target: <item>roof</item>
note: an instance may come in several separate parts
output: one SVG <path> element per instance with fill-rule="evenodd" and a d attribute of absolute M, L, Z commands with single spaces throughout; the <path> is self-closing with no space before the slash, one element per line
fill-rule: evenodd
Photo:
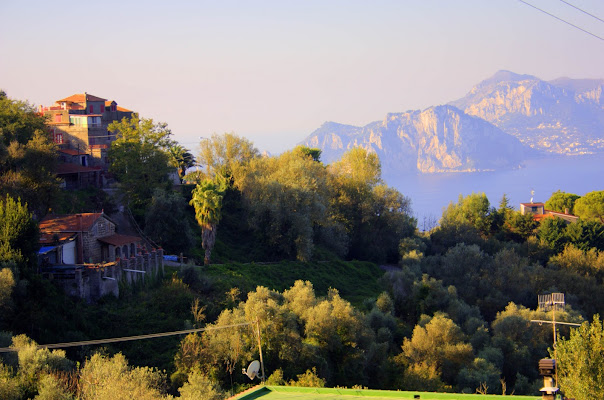
<path fill-rule="evenodd" d="M 111 245 L 116 246 L 120 246 L 133 243 L 140 242 L 141 238 L 136 236 L 132 236 L 117 234 L 112 235 L 96 239 L 102 242 Z"/>
<path fill-rule="evenodd" d="M 357 389 L 326 388 L 279 386 L 256 386 L 256 387 L 233 397 L 230 399 L 245 400 L 259 399 L 264 400 L 284 400 L 288 399 L 305 400 L 352 400 L 364 398 L 371 400 L 402 399 L 409 399 L 420 398 L 423 400 L 464 400 L 479 399 L 489 400 L 502 398 L 500 395 L 485 395 L 449 393 L 422 392 Z M 541 399 L 541 395 L 537 396 L 516 396 L 512 395 L 504 397 L 509 400 L 537 400 Z"/>
<path fill-rule="evenodd" d="M 116 104 L 117 106 L 117 103 L 113 100 L 106 100 L 105 102 L 105 106 L 107 107 L 113 105 L 111 104 Z"/>
<path fill-rule="evenodd" d="M 40 222 L 40 232 L 44 234 L 62 232 L 71 232 L 88 231 L 100 217 L 108 218 L 102 213 L 82 213 L 80 214 L 69 214 L 65 215 L 55 214 L 50 214 L 44 217 Z"/>
<path fill-rule="evenodd" d="M 126 112 L 132 112 L 132 111 L 122 107 L 118 106 L 117 107 L 117 111 Z"/>
<path fill-rule="evenodd" d="M 56 239 L 60 243 L 61 243 L 70 239 L 74 237 L 76 233 L 70 232 L 63 233 L 59 232 L 50 232 L 46 233 L 41 233 L 39 241 L 40 244 L 47 244 L 54 243 Z"/>
<path fill-rule="evenodd" d="M 79 103 L 91 101 L 92 102 L 96 102 L 100 101 L 104 102 L 107 100 L 87 93 L 82 93 L 84 94 L 75 94 L 70 96 L 63 99 L 57 100 L 57 102 L 75 102 Z"/>
<path fill-rule="evenodd" d="M 78 164 L 67 163 L 57 165 L 56 170 L 56 175 L 62 175 L 76 173 L 97 172 L 102 170 L 102 167 L 98 166 L 92 167 L 83 166 Z"/>
<path fill-rule="evenodd" d="M 526 207 L 529 206 L 544 206 L 544 203 L 539 202 L 537 203 L 519 203 L 522 205 Z"/>

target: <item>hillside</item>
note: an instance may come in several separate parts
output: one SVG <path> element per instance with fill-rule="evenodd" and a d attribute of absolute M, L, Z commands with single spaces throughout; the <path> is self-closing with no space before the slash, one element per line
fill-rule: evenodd
<path fill-rule="evenodd" d="M 561 78 L 547 82 L 530 75 L 521 75 L 508 71 L 499 71 L 495 75 L 477 84 L 465 97 L 449 103 L 471 115 L 481 118 L 495 125 L 533 148 L 551 153 L 566 154 L 586 154 L 604 151 L 604 102 L 602 95 L 604 80 Z"/>
<path fill-rule="evenodd" d="M 436 106 L 429 109 L 387 114 L 383 121 L 373 122 L 363 127 L 358 127 L 330 122 L 324 124 L 316 130 L 304 141 L 305 145 L 322 149 L 322 160 L 327 163 L 336 160 L 346 151 L 354 147 L 362 147 L 378 154 L 382 163 L 382 169 L 385 176 L 405 172 L 454 172 L 499 169 L 518 166 L 526 151 L 519 141 L 486 121 L 470 116 L 452 106 Z"/>

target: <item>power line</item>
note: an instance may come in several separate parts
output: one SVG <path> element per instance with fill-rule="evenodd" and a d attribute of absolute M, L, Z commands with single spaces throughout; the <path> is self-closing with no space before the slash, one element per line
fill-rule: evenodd
<path fill-rule="evenodd" d="M 559 0 L 562 2 L 580 11 L 585 14 L 590 16 L 602 22 L 604 22 L 604 20 L 582 9 L 564 0 Z"/>
<path fill-rule="evenodd" d="M 531 7 L 556 19 L 569 25 L 594 37 L 603 41 L 604 41 L 604 38 L 597 35 L 578 26 L 555 15 L 550 13 L 527 2 L 523 0 L 518 0 L 518 1 Z"/>
<path fill-rule="evenodd" d="M 194 333 L 209 330 L 216 330 L 251 325 L 248 321 L 247 323 L 243 323 L 227 325 L 215 327 L 210 327 L 193 329 L 177 331 L 148 334 L 133 336 L 103 339 L 73 342 L 60 343 L 40 345 L 35 346 L 38 349 L 43 349 L 45 348 L 50 349 L 94 345 L 130 341 L 156 338 Z M 17 348 L 5 347 L 0 349 L 0 353 L 15 352 L 20 350 Z"/>

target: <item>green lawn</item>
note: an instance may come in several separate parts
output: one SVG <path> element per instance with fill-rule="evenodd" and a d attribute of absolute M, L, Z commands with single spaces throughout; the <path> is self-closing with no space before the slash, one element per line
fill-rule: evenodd
<path fill-rule="evenodd" d="M 367 398 L 372 400 L 409 399 L 432 400 L 491 400 L 495 399 L 502 400 L 540 400 L 542 396 L 512 396 L 469 394 L 418 392 L 393 391 L 377 390 L 342 389 L 328 388 L 313 388 L 270 386 L 263 386 L 240 394 L 232 399 L 243 400 L 252 400 L 256 399 L 267 400 L 327 400 L 331 399 L 348 400 Z"/>

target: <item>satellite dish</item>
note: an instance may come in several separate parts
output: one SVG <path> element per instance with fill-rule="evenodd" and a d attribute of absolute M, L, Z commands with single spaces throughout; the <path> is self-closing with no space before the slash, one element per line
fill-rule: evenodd
<path fill-rule="evenodd" d="M 249 365 L 246 372 L 245 367 L 242 371 L 242 373 L 246 375 L 252 380 L 256 377 L 259 376 L 258 374 L 261 366 L 259 361 L 257 360 L 253 360 Z"/>

